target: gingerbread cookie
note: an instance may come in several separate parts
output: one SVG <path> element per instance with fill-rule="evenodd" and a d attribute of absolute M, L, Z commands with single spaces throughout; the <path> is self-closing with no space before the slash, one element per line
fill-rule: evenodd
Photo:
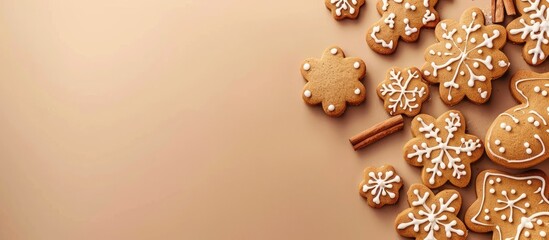
<path fill-rule="evenodd" d="M 403 184 L 403 183 L 400 177 L 392 166 L 383 166 L 379 168 L 369 167 L 364 170 L 364 180 L 361 182 L 359 191 L 361 196 L 365 198 L 370 206 L 376 208 L 380 208 L 387 204 L 391 205 L 396 203 L 399 198 L 399 191 Z"/>
<path fill-rule="evenodd" d="M 531 171 L 527 173 L 518 175 L 513 175 L 494 170 L 486 170 L 477 177 L 476 186 L 477 200 L 470 206 L 465 215 L 465 222 L 471 231 L 480 232 L 493 232 L 493 239 L 549 239 L 549 201 L 547 197 L 546 175 L 540 171 Z"/>
<path fill-rule="evenodd" d="M 361 6 L 365 4 L 365 0 L 325 0 L 325 5 L 331 12 L 335 20 L 341 20 L 345 18 L 354 19 L 358 17 Z"/>
<path fill-rule="evenodd" d="M 549 2 L 545 0 L 516 0 L 516 6 L 522 16 L 514 20 L 507 25 L 507 29 L 510 41 L 517 44 L 521 44 L 525 43 L 522 53 L 523 57 L 528 64 L 533 65 L 538 65 L 544 62 L 549 51 L 549 35 L 548 31 L 549 21 Z"/>
<path fill-rule="evenodd" d="M 384 106 L 387 112 L 391 115 L 396 115 L 403 114 L 412 117 L 420 113 L 422 104 L 429 98 L 430 91 L 428 86 L 422 79 L 420 71 L 416 67 L 401 69 L 397 67 L 393 67 L 387 72 L 386 79 L 378 85 L 377 93 L 380 98 L 384 100 Z"/>
<path fill-rule="evenodd" d="M 509 168 L 527 168 L 540 163 L 549 158 L 549 94 L 549 73 L 540 74 L 528 71 L 519 71 L 513 77 L 510 82 L 511 92 L 514 98 L 520 102 L 520 105 L 511 108 L 498 116 L 494 121 L 488 131 L 486 137 L 486 151 L 489 158 L 494 162 Z"/>
<path fill-rule="evenodd" d="M 434 8 L 438 0 L 379 0 L 377 4 L 377 10 L 382 17 L 369 29 L 366 36 L 366 40 L 370 48 L 376 52 L 382 54 L 391 54 L 397 49 L 399 38 L 406 42 L 416 42 L 419 36 L 422 27 L 434 28 L 440 19 L 438 13 Z"/>
<path fill-rule="evenodd" d="M 304 61 L 301 68 L 301 72 L 304 78 L 308 82 L 304 88 L 302 94 L 303 99 L 307 104 L 314 105 L 321 103 L 326 114 L 333 117 L 337 117 L 344 113 L 346 107 L 346 103 L 353 105 L 357 105 L 363 102 L 365 98 L 365 88 L 360 80 L 365 76 L 366 68 L 365 62 L 358 58 L 346 58 L 342 50 L 338 47 L 331 47 L 325 50 L 321 59 L 308 59 Z"/>
<path fill-rule="evenodd" d="M 466 187 L 471 178 L 471 168 L 470 164 L 476 161 L 482 156 L 483 152 L 482 143 L 478 137 L 471 135 L 465 134 L 466 128 L 466 121 L 463 115 L 458 110 L 453 110 L 445 113 L 437 119 L 425 114 L 420 114 L 413 119 L 411 127 L 414 138 L 409 141 L 404 147 L 404 157 L 407 162 L 414 166 L 423 167 L 422 174 L 422 180 L 424 184 L 431 188 L 436 188 L 441 186 L 448 181 L 452 184 L 458 187 Z"/>
<path fill-rule="evenodd" d="M 506 43 L 506 31 L 501 25 L 485 25 L 484 15 L 479 8 L 470 8 L 463 13 L 459 23 L 453 20 L 443 20 L 437 26 L 435 32 L 438 42 L 426 49 L 425 58 L 426 62 L 422 68 L 424 78 L 431 83 L 440 84 L 439 88 L 440 96 L 444 103 L 451 106 L 457 104 L 465 97 L 477 104 L 482 104 L 490 99 L 492 87 L 491 81 L 502 76 L 509 69 L 509 61 L 505 54 L 500 50 Z"/>
<path fill-rule="evenodd" d="M 445 190 L 435 195 L 430 189 L 423 185 L 419 184 L 413 184 L 408 191 L 408 202 L 410 207 L 398 215 L 395 221 L 395 228 L 400 236 L 427 240 L 444 239 L 459 240 L 467 238 L 468 232 L 464 224 L 457 216 L 462 204 L 462 199 L 459 193 L 455 190 Z"/>

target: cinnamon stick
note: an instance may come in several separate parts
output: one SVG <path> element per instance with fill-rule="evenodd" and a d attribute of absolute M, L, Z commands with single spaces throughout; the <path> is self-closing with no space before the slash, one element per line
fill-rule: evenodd
<path fill-rule="evenodd" d="M 349 140 L 355 150 L 357 150 L 378 141 L 386 136 L 391 134 L 402 129 L 403 127 L 403 118 L 400 114 L 375 125 L 360 133 L 350 138 Z"/>
<path fill-rule="evenodd" d="M 503 0 L 504 6 L 505 6 L 505 10 L 507 15 L 512 16 L 517 14 L 516 11 L 515 7 L 514 0 Z"/>
<path fill-rule="evenodd" d="M 354 150 L 356 151 L 361 149 L 378 141 L 385 137 L 403 129 L 404 123 L 399 123 L 401 124 L 396 125 L 374 135 L 362 141 L 355 145 L 353 145 Z"/>
<path fill-rule="evenodd" d="M 500 23 L 504 21 L 505 11 L 504 3 L 503 0 L 496 0 L 494 17 L 493 22 L 496 23 Z"/>
<path fill-rule="evenodd" d="M 496 15 L 496 1 L 498 0 L 491 0 L 491 8 L 492 22 L 495 23 Z"/>

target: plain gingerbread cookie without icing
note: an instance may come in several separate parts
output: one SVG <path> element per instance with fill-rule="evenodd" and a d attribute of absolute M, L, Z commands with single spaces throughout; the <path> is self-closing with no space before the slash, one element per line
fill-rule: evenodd
<path fill-rule="evenodd" d="M 461 208 L 462 202 L 461 195 L 455 190 L 444 190 L 435 195 L 430 189 L 423 185 L 419 184 L 413 184 L 408 191 L 408 202 L 410 207 L 399 214 L 395 221 L 395 228 L 400 236 L 414 238 L 417 240 L 431 240 L 438 239 L 461 240 L 467 239 L 468 231 L 464 224 L 457 216 Z"/>
<path fill-rule="evenodd" d="M 345 111 L 347 103 L 351 105 L 358 105 L 364 101 L 365 97 L 365 88 L 361 81 L 364 77 L 366 72 L 366 65 L 360 58 L 345 57 L 341 48 L 334 46 L 326 49 L 320 60 L 312 58 L 305 60 L 301 66 L 301 71 L 302 75 L 307 82 L 302 92 L 302 98 L 307 104 L 316 105 L 321 103 L 325 113 L 332 117 L 337 117 L 343 114 Z"/>
<path fill-rule="evenodd" d="M 514 175 L 494 170 L 486 170 L 477 177 L 476 184 L 476 188 L 477 200 L 470 206 L 465 215 L 465 222 L 471 231 L 478 232 L 493 232 L 493 239 L 534 239 L 538 240 L 549 239 L 549 201 L 547 198 L 547 176 L 541 171 L 536 170 L 518 175 Z"/>
<path fill-rule="evenodd" d="M 519 101 L 520 105 L 511 108 L 498 116 L 494 121 L 488 130 L 485 141 L 487 155 L 494 162 L 509 168 L 521 169 L 531 167 L 540 163 L 549 158 L 549 151 L 547 150 L 549 141 L 549 73 L 545 73 L 541 74 L 528 71 L 519 71 L 511 78 L 510 85 L 512 96 Z"/>
<path fill-rule="evenodd" d="M 445 20 L 440 22 L 435 29 L 435 33 L 438 43 L 427 48 L 425 54 L 426 62 L 422 68 L 422 72 L 425 79 L 432 84 L 440 84 L 439 89 L 440 96 L 444 103 L 451 106 L 457 104 L 465 97 L 475 103 L 480 104 L 487 102 L 491 96 L 492 88 L 491 81 L 502 76 L 509 69 L 509 61 L 506 55 L 500 50 L 506 43 L 506 32 L 503 26 L 497 25 L 491 25 L 485 26 L 484 13 L 478 8 L 470 8 L 463 13 L 459 23 L 453 20 Z"/>
<path fill-rule="evenodd" d="M 478 137 L 472 135 L 466 134 L 466 120 L 460 111 L 453 110 L 445 113 L 436 119 L 431 116 L 424 114 L 420 114 L 413 119 L 411 127 L 414 138 L 409 141 L 404 147 L 404 158 L 411 165 L 419 167 L 423 167 L 422 174 L 422 182 L 430 188 L 436 188 L 441 186 L 448 181 L 455 186 L 463 188 L 469 184 L 472 175 L 471 168 L 471 164 L 479 159 L 483 155 L 484 149 L 482 143 Z"/>
<path fill-rule="evenodd" d="M 391 54 L 396 51 L 400 39 L 406 42 L 416 42 L 423 27 L 430 28 L 434 28 L 440 19 L 438 13 L 434 8 L 439 0 L 378 0 L 377 5 L 378 13 L 383 16 L 367 31 L 366 37 L 366 41 L 370 48 L 376 52 L 382 54 Z"/>
<path fill-rule="evenodd" d="M 507 25 L 508 36 L 510 41 L 517 44 L 525 44 L 522 51 L 523 58 L 529 65 L 538 65 L 544 62 L 549 52 L 549 1 L 545 0 L 515 0 L 517 10 L 521 13 L 520 17 L 514 20 Z"/>
<path fill-rule="evenodd" d="M 401 177 L 396 172 L 392 166 L 387 165 L 377 168 L 373 167 L 369 167 L 364 170 L 364 179 L 361 183 L 359 189 L 360 195 L 366 199 L 369 205 L 374 208 L 380 208 L 386 205 L 391 205 L 396 203 L 399 198 L 399 191 L 403 184 Z"/>
<path fill-rule="evenodd" d="M 420 70 L 414 67 L 410 68 L 401 69 L 397 67 L 393 67 L 387 72 L 385 80 L 378 85 L 377 92 L 378 96 L 384 101 L 385 110 L 392 116 L 402 114 L 412 117 L 420 113 L 423 102 L 429 98 L 430 93 L 429 86 L 426 84 L 421 76 Z"/>
<path fill-rule="evenodd" d="M 341 20 L 347 18 L 352 19 L 356 19 L 359 14 L 361 6 L 365 4 L 365 0 L 325 0 L 325 4 L 327 8 L 331 11 L 333 17 L 337 20 Z"/>

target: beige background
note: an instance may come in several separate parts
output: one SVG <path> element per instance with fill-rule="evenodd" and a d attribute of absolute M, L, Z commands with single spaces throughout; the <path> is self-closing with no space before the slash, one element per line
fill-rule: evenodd
<path fill-rule="evenodd" d="M 236 1 L 220 0 L 0 0 L 0 239 L 43 239 L 47 240 L 88 239 L 399 239 L 392 227 L 394 216 L 407 207 L 405 196 L 397 205 L 378 210 L 370 209 L 357 192 L 364 167 L 393 164 L 405 180 L 404 194 L 410 184 L 419 181 L 420 168 L 408 166 L 401 157 L 401 146 L 410 138 L 408 118 L 405 130 L 359 152 L 353 151 L 346 138 L 388 117 L 373 89 L 391 66 L 422 66 L 424 49 L 434 42 L 433 30 L 422 31 L 420 43 L 400 45 L 397 54 L 382 57 L 369 50 L 364 39 L 365 31 L 378 17 L 374 0 L 368 0 L 357 21 L 335 22 L 321 0 Z M 305 106 L 300 96 L 304 81 L 299 72 L 300 62 L 307 57 L 319 57 L 324 49 L 333 43 L 341 46 L 348 56 L 358 56 L 366 61 L 368 70 L 365 82 L 368 98 L 364 104 L 351 108 L 339 119 L 328 118 L 319 107 Z M 510 74 L 494 83 L 493 100 L 481 107 L 465 101 L 454 108 L 464 111 L 470 132 L 483 137 L 489 124 L 503 110 L 515 105 L 507 86 Z M 476 5 L 488 10 L 489 0 L 441 0 L 438 7 L 443 18 L 457 18 L 468 6 Z M 508 44 L 505 49 L 512 61 L 511 73 L 527 67 L 520 55 L 521 47 Z M 423 112 L 438 115 L 449 109 L 440 102 L 437 87 L 432 87 L 433 95 Z M 484 156 L 474 167 L 474 173 L 495 166 Z M 474 199 L 474 188 L 462 189 L 467 207 Z M 547 71 L 549 64 L 545 63 L 534 71 Z M 491 239 L 486 235 L 472 235 L 472 239 Z M 547 171 L 549 162 L 538 167 Z"/>

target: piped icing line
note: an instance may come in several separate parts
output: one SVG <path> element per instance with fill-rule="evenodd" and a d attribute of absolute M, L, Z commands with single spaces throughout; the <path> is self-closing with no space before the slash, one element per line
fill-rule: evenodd
<path fill-rule="evenodd" d="M 466 136 L 470 139 L 463 137 L 460 140 L 460 144 L 454 145 L 450 143 L 455 136 L 455 134 L 462 126 L 460 115 L 456 112 L 450 112 L 447 118 L 444 119 L 446 125 L 443 129 L 447 131 L 446 139 L 440 137 L 441 129 L 437 128 L 434 123 L 428 124 L 420 117 L 416 117 L 413 121 L 418 121 L 420 125 L 418 130 L 426 140 L 430 139 L 434 139 L 437 144 L 430 146 L 426 142 L 411 147 L 413 151 L 407 154 L 405 158 L 412 159 L 416 158 L 417 163 L 421 163 L 425 160 L 429 160 L 433 166 L 425 168 L 424 172 L 430 175 L 428 182 L 432 185 L 436 183 L 436 178 L 441 178 L 443 174 L 442 169 L 452 169 L 452 178 L 459 179 L 467 174 L 466 166 L 462 158 L 467 158 L 459 155 L 463 153 L 469 157 L 476 151 L 482 147 L 479 139 L 472 136 Z M 437 156 L 432 157 L 430 154 L 437 151 L 439 152 Z"/>
<path fill-rule="evenodd" d="M 392 49 L 393 47 L 393 40 L 391 40 L 388 44 L 385 40 L 381 39 L 380 39 L 375 35 L 380 32 L 380 27 L 378 26 L 374 26 L 372 30 L 371 37 L 374 39 L 375 43 L 380 44 L 383 46 L 381 47 Z"/>
<path fill-rule="evenodd" d="M 542 44 L 545 45 L 549 44 L 548 34 L 549 24 L 548 20 L 549 14 L 549 10 L 546 5 L 540 4 L 540 0 L 520 0 L 523 2 L 528 2 L 530 6 L 523 8 L 524 15 L 528 16 L 532 20 L 527 22 L 524 17 L 523 19 L 522 17 L 517 21 L 524 26 L 520 28 L 510 29 L 509 33 L 513 35 L 521 34 L 520 37 L 523 40 L 532 40 L 536 42 L 535 47 L 528 49 L 527 53 L 532 56 L 531 60 L 533 64 L 537 64 L 539 60 L 544 61 L 546 56 L 542 48 Z"/>
<path fill-rule="evenodd" d="M 540 118 L 543 122 L 543 124 L 547 126 L 547 123 L 544 117 L 536 111 L 535 110 L 532 110 L 528 112 L 532 114 L 533 114 Z"/>
<path fill-rule="evenodd" d="M 499 240 L 503 240 L 501 228 L 499 225 L 485 223 L 478 220 L 479 217 L 483 210 L 484 205 L 486 200 L 486 193 L 488 190 L 486 189 L 489 177 L 494 176 L 500 178 L 507 178 L 519 181 L 526 181 L 531 184 L 532 180 L 539 180 L 543 185 L 534 193 L 540 195 L 542 199 L 539 204 L 549 204 L 549 200 L 545 196 L 545 191 L 546 185 L 545 178 L 536 175 L 530 176 L 515 177 L 507 174 L 499 173 L 486 172 L 483 179 L 482 186 L 482 197 L 478 212 L 471 218 L 471 222 L 475 224 L 483 226 L 494 227 L 498 232 Z M 513 239 L 518 240 L 521 234 L 527 223 L 531 223 L 533 219 L 542 216 L 549 216 L 549 212 L 544 211 L 542 212 L 538 212 L 532 215 L 527 218 L 522 218 L 520 223 L 517 227 L 516 235 L 512 238 L 505 238 L 508 239 Z M 528 222 L 523 220 L 528 220 Z"/>
<path fill-rule="evenodd" d="M 501 116 L 505 116 L 510 117 L 513 121 L 514 122 L 518 124 L 520 122 L 519 119 L 512 115 L 508 113 L 503 113 L 499 115 Z"/>
<path fill-rule="evenodd" d="M 544 155 L 546 150 L 545 144 L 541 138 L 538 134 L 534 134 L 533 137 L 541 144 L 542 148 L 541 152 L 535 156 L 529 158 L 523 159 L 509 159 L 500 155 L 500 154 L 494 152 L 491 147 L 490 142 L 486 143 L 488 151 L 493 155 L 509 163 L 519 163 L 528 162 L 538 158 Z M 491 135 L 490 131 L 487 136 L 487 139 L 490 139 Z"/>
<path fill-rule="evenodd" d="M 448 239 L 454 237 L 454 235 L 461 236 L 465 236 L 466 234 L 464 230 L 457 228 L 459 219 L 454 219 L 458 209 L 450 206 L 459 198 L 459 194 L 455 192 L 447 199 L 435 195 L 429 190 L 422 189 L 425 193 L 421 195 L 420 188 L 427 188 L 421 184 L 422 187 L 411 190 L 413 195 L 411 202 L 410 206 L 414 210 L 406 215 L 409 221 L 400 223 L 396 226 L 398 230 L 403 230 L 413 226 L 412 230 L 416 233 L 424 230 L 428 235 L 423 239 L 432 240 L 436 240 L 435 235 L 441 230 Z M 434 200 L 432 205 L 426 202 L 432 197 L 439 201 Z"/>
<path fill-rule="evenodd" d="M 415 109 L 417 109 L 420 105 L 416 96 L 420 98 L 426 94 L 426 89 L 425 87 L 410 89 L 408 89 L 409 84 L 415 79 L 421 78 L 418 71 L 412 72 L 409 68 L 407 71 L 408 76 L 405 81 L 402 75 L 402 71 L 395 71 L 395 69 L 390 69 L 389 76 L 390 84 L 383 83 L 381 86 L 380 93 L 384 96 L 388 95 L 390 96 L 397 95 L 397 98 L 390 98 L 388 102 L 392 102 L 388 106 L 391 115 L 397 112 L 397 107 L 411 112 Z"/>
<path fill-rule="evenodd" d="M 331 4 L 335 4 L 336 8 L 336 14 L 337 16 L 341 16 L 342 15 L 342 11 L 345 10 L 349 9 L 349 13 L 353 15 L 356 11 L 357 10 L 353 7 L 356 7 L 358 3 L 357 0 L 351 0 L 351 3 L 349 3 L 349 0 L 331 0 L 330 2 Z"/>
<path fill-rule="evenodd" d="M 437 0 L 432 0 L 424 2 L 417 0 L 380 0 L 380 4 L 378 9 L 382 16 L 380 20 L 371 27 L 367 36 L 367 40 L 370 47 L 376 52 L 385 54 L 392 53 L 398 44 L 392 42 L 403 38 L 408 42 L 416 41 L 421 28 L 425 26 L 434 27 L 432 23 L 438 21 L 437 14 L 432 5 L 436 4 Z M 383 48 L 391 49 L 391 51 L 385 50 Z M 381 45 L 381 49 L 376 45 Z M 381 35 L 377 34 L 381 31 Z"/>
<path fill-rule="evenodd" d="M 400 176 L 396 175 L 393 171 L 388 171 L 386 172 L 371 172 L 368 174 L 369 178 L 368 182 L 362 186 L 362 190 L 365 194 L 369 192 L 375 197 L 371 200 L 376 204 L 381 204 L 381 199 L 380 201 L 381 196 L 389 196 L 389 198 L 393 199 L 397 196 L 393 188 L 393 184 L 401 182 Z"/>
<path fill-rule="evenodd" d="M 469 56 L 472 53 L 482 53 L 484 48 L 493 49 L 495 40 L 501 36 L 501 32 L 495 28 L 493 31 L 482 34 L 483 41 L 479 42 L 476 38 L 470 36 L 471 34 L 480 30 L 484 25 L 480 23 L 475 23 L 478 17 L 477 10 L 473 10 L 471 13 L 471 21 L 466 24 L 459 23 L 462 29 L 465 33 L 465 40 L 460 37 L 455 38 L 458 28 L 449 29 L 447 22 L 441 22 L 439 25 L 443 32 L 441 36 L 442 42 L 447 41 L 445 47 L 448 52 L 444 52 L 444 56 L 455 56 L 440 64 L 435 63 L 436 58 L 428 64 L 432 71 L 424 68 L 424 75 L 429 76 L 438 77 L 440 71 L 447 71 L 453 75 L 450 80 L 440 81 L 443 87 L 448 89 L 447 96 L 443 96 L 449 101 L 453 100 L 452 90 L 464 87 L 459 84 L 458 77 L 463 77 L 467 72 L 469 79 L 466 79 L 466 87 L 475 88 L 476 82 L 484 82 L 492 79 L 492 76 L 487 76 L 475 73 L 475 70 L 482 66 L 489 70 L 493 70 L 494 66 L 493 61 L 495 60 L 490 54 L 483 58 Z M 509 66 L 506 59 L 495 59 L 501 68 L 506 68 Z M 482 99 L 486 99 L 488 93 L 482 95 L 482 90 L 477 92 L 480 94 Z M 458 64 L 455 68 L 451 65 Z M 438 56 L 443 55 L 439 51 Z M 434 51 L 429 53 L 433 55 Z M 453 52 L 456 52 L 456 56 Z"/>
<path fill-rule="evenodd" d="M 543 80 L 549 80 L 549 78 L 524 78 L 526 79 L 522 79 L 515 82 L 515 88 L 517 91 L 525 101 L 526 103 L 526 105 L 522 107 L 515 109 L 515 111 L 519 111 L 529 107 L 530 106 L 530 102 L 529 99 L 524 93 L 521 89 L 519 89 L 518 85 L 524 82 L 530 81 Z"/>

